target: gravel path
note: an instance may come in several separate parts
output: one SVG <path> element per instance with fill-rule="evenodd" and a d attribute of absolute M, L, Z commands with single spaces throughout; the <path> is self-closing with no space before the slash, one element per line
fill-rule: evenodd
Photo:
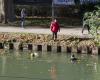
<path fill-rule="evenodd" d="M 6 26 L 0 26 L 0 32 L 16 32 L 29 33 L 43 34 L 52 34 L 52 33 L 49 28 L 31 28 L 33 27 L 26 28 L 14 27 L 8 26 L 4 27 Z M 61 28 L 60 32 L 57 33 L 59 34 L 63 35 L 61 34 L 68 35 L 73 35 L 83 37 L 91 37 L 90 33 L 89 35 L 87 31 L 88 30 L 84 30 L 84 31 L 83 35 L 82 32 L 81 34 L 82 28 Z"/>

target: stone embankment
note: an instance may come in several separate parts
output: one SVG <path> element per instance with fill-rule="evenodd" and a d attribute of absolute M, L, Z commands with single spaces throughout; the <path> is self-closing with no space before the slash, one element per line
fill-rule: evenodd
<path fill-rule="evenodd" d="M 10 32 L 1 32 L 0 35 L 0 49 L 18 50 L 25 50 L 42 51 L 46 52 L 44 51 L 58 52 L 73 53 L 83 53 L 94 54 L 98 54 L 100 50 L 99 47 L 96 46 L 94 41 L 93 38 L 84 37 L 84 38 L 77 36 L 66 35 L 62 34 L 63 35 L 58 35 L 58 37 L 57 41 L 52 40 L 52 35 L 50 34 L 41 34 L 27 33 L 23 33 L 15 32 L 17 33 L 13 32 L 14 33 Z"/>

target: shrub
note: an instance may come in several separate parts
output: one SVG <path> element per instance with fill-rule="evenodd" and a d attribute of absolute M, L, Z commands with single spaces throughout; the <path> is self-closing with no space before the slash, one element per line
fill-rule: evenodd
<path fill-rule="evenodd" d="M 95 42 L 100 44 L 100 39 L 99 38 L 100 34 L 98 32 L 100 28 L 99 29 L 100 25 L 100 7 L 98 6 L 96 6 L 96 10 L 95 10 L 91 12 L 86 12 L 84 15 L 83 21 L 83 25 L 87 25 L 85 24 L 89 25 L 90 29 L 90 33 L 92 34 L 95 39 L 93 40 L 97 41 Z"/>

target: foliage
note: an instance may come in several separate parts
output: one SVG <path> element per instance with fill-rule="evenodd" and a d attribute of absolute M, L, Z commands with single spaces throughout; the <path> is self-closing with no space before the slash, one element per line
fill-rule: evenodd
<path fill-rule="evenodd" d="M 50 16 L 51 16 L 51 7 L 49 6 L 40 6 L 26 5 L 17 5 L 15 8 L 15 12 L 16 16 L 20 16 L 20 12 L 23 7 L 24 9 L 25 7 L 27 16 L 42 16 L 40 17 L 44 16 L 43 17 L 47 16 L 45 17 Z"/>
<path fill-rule="evenodd" d="M 90 33 L 92 34 L 95 39 L 96 43 L 98 43 L 100 46 L 100 41 L 99 36 L 100 36 L 99 32 L 100 26 L 100 7 L 99 6 L 95 6 L 96 8 L 97 9 L 91 12 L 87 12 L 84 14 L 83 23 L 83 27 L 85 25 L 89 25 L 90 29 Z"/>

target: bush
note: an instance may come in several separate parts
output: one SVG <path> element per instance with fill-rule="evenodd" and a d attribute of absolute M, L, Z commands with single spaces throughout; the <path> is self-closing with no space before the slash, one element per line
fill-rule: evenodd
<path fill-rule="evenodd" d="M 100 28 L 99 29 L 100 25 L 100 7 L 98 6 L 96 6 L 96 10 L 95 10 L 91 12 L 86 12 L 84 15 L 83 21 L 84 19 L 83 24 L 83 25 L 87 25 L 85 24 L 89 25 L 90 29 L 90 33 L 94 36 L 96 43 L 100 43 L 100 38 L 97 36 L 100 36 L 100 34 L 98 32 Z"/>

